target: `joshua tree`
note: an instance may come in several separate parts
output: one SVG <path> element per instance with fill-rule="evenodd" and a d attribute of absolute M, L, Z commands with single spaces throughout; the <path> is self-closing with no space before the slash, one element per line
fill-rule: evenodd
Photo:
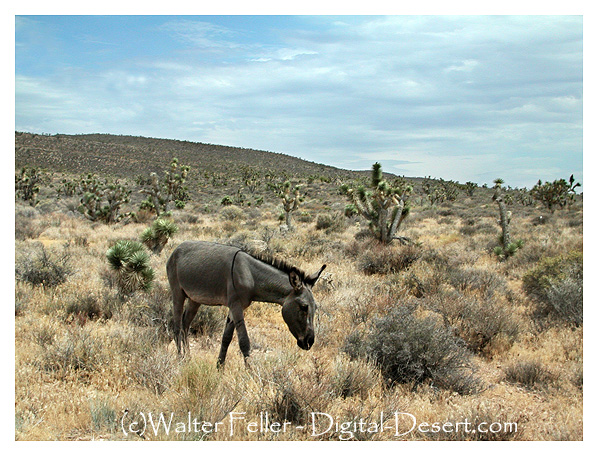
<path fill-rule="evenodd" d="M 120 240 L 106 252 L 106 256 L 110 266 L 116 274 L 116 283 L 121 295 L 127 295 L 139 290 L 147 290 L 151 288 L 155 275 L 154 271 L 149 265 L 149 255 L 145 251 L 142 244 L 136 241 Z"/>
<path fill-rule="evenodd" d="M 396 180 L 391 186 L 383 177 L 381 164 L 377 162 L 372 167 L 370 190 L 361 185 L 354 190 L 345 185 L 341 187 L 342 193 L 346 194 L 358 213 L 367 219 L 370 223 L 370 228 L 375 237 L 384 244 L 388 244 L 394 239 L 400 239 L 396 235 L 403 221 L 409 213 L 409 206 L 406 199 L 412 191 L 412 187 L 403 180 Z"/>
<path fill-rule="evenodd" d="M 22 167 L 20 174 L 15 175 L 15 194 L 20 198 L 27 202 L 32 206 L 36 206 L 38 202 L 37 197 L 40 190 L 40 185 L 43 181 L 43 177 L 41 173 L 38 169 L 30 167 Z"/>
<path fill-rule="evenodd" d="M 173 158 L 169 169 L 165 171 L 163 180 L 159 180 L 157 173 L 151 173 L 148 179 L 142 177 L 138 178 L 138 183 L 146 187 L 140 191 L 148 195 L 148 199 L 142 204 L 144 207 L 153 209 L 158 217 L 162 214 L 168 212 L 170 203 L 174 201 L 176 208 L 183 208 L 189 197 L 185 185 L 190 166 L 179 166 L 177 158 Z"/>
<path fill-rule="evenodd" d="M 541 202 L 549 211 L 553 212 L 556 206 L 559 207 L 564 207 L 573 203 L 576 192 L 575 188 L 580 186 L 580 183 L 575 183 L 574 175 L 571 175 L 568 182 L 564 179 L 555 180 L 551 183 L 546 181 L 543 185 L 540 179 L 530 192 L 533 198 Z"/>
<path fill-rule="evenodd" d="M 120 184 L 118 180 L 113 182 L 107 180 L 101 181 L 95 175 L 89 174 L 82 179 L 79 185 L 83 194 L 81 197 L 79 211 L 92 221 L 102 221 L 108 223 L 114 223 L 126 216 L 119 213 L 122 205 L 129 202 L 131 192 L 126 185 Z"/>
<path fill-rule="evenodd" d="M 468 196 L 473 196 L 474 192 L 478 186 L 477 185 L 476 183 L 469 181 L 465 183 L 463 187 L 465 191 Z"/>
<path fill-rule="evenodd" d="M 159 218 L 153 222 L 153 224 L 142 232 L 141 236 L 141 240 L 154 254 L 159 254 L 172 236 L 178 231 L 178 228 L 173 221 L 167 219 Z"/>
<path fill-rule="evenodd" d="M 492 199 L 498 204 L 500 217 L 499 222 L 502 230 L 502 234 L 500 237 L 501 246 L 497 246 L 494 250 L 494 252 L 502 261 L 515 254 L 517 250 L 521 248 L 523 244 L 521 239 L 514 242 L 511 241 L 510 227 L 512 212 L 506 210 L 504 198 L 504 190 L 501 186 L 504 182 L 500 177 L 494 181 L 495 185 L 494 188 L 495 190 Z"/>
<path fill-rule="evenodd" d="M 286 224 L 291 231 L 293 229 L 292 224 L 292 220 L 291 213 L 297 210 L 301 201 L 303 201 L 303 199 L 300 195 L 299 185 L 295 187 L 292 193 L 290 181 L 285 181 L 281 190 L 280 195 L 285 213 L 285 218 Z"/>

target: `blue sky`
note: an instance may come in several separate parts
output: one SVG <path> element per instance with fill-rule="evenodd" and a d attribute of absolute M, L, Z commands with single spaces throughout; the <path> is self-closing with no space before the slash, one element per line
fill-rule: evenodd
<path fill-rule="evenodd" d="M 551 180 L 573 174 L 582 181 L 583 143 L 583 57 L 582 16 L 17 16 L 15 23 L 15 130 L 44 133 L 115 133 L 187 140 L 268 150 L 348 169 L 365 169 L 378 160 L 387 171 L 408 176 L 430 176 L 485 184 L 500 176 L 510 185 L 531 187 L 538 179 Z"/>

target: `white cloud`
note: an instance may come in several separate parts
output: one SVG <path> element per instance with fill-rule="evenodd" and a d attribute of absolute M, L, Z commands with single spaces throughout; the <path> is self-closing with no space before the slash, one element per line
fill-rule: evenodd
<path fill-rule="evenodd" d="M 332 165 L 368 168 L 374 160 L 387 160 L 406 174 L 483 182 L 490 175 L 502 176 L 512 185 L 534 185 L 530 173 L 536 169 L 566 175 L 568 166 L 579 169 L 582 164 L 582 21 L 573 18 L 447 17 L 420 17 L 346 18 L 325 29 L 285 30 L 278 43 L 244 40 L 248 31 L 232 30 L 205 21 L 177 20 L 168 22 L 159 30 L 180 41 L 182 48 L 166 56 L 115 61 L 112 67 L 79 71 L 57 69 L 54 75 L 28 77 L 17 74 L 17 127 L 38 125 L 38 130 L 70 133 L 75 129 L 186 139 L 284 152 Z M 515 159 L 527 156 L 529 166 Z M 558 157 L 570 153 L 575 160 Z M 315 22 L 324 23 L 326 18 L 314 18 Z"/>

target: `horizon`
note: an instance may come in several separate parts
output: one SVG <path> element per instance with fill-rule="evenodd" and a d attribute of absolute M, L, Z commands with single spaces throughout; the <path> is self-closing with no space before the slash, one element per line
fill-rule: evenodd
<path fill-rule="evenodd" d="M 495 178 L 503 178 L 507 186 L 531 188 L 536 183 L 574 176 L 582 184 L 582 16 L 15 16 L 15 130 L 41 134 L 85 135 L 90 132 L 178 140 L 274 152 L 341 169 L 363 171 L 380 161 L 385 172 L 417 178 L 428 177 L 490 185 Z"/>

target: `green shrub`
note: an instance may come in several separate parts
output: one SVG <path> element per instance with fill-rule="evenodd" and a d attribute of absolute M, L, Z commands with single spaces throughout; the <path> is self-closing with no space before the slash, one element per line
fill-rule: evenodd
<path fill-rule="evenodd" d="M 373 321 L 365 334 L 359 331 L 350 334 L 346 340 L 343 350 L 353 358 L 364 357 L 379 367 L 385 379 L 392 383 L 411 383 L 415 385 L 429 382 L 439 387 L 465 394 L 474 393 L 479 389 L 480 383 L 472 374 L 470 355 L 462 341 L 433 314 L 422 317 L 416 316 L 416 304 L 403 304 L 394 308 L 386 315 Z"/>
<path fill-rule="evenodd" d="M 542 314 L 552 314 L 577 326 L 583 324 L 583 253 L 578 251 L 573 251 L 568 254 L 543 259 L 523 276 L 523 288 L 525 292 L 539 303 L 541 307 L 538 311 Z"/>

